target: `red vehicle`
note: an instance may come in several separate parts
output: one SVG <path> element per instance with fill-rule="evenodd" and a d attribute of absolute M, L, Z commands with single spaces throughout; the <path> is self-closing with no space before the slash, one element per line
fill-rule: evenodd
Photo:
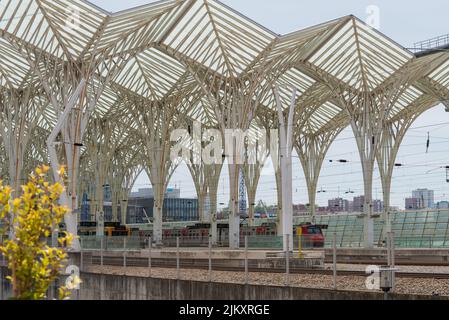
<path fill-rule="evenodd" d="M 308 223 L 309 224 L 302 224 L 296 227 L 294 231 L 294 236 L 301 236 L 302 248 L 323 248 L 325 244 L 325 237 L 323 233 L 323 229 L 327 229 L 328 225 L 316 225 Z"/>

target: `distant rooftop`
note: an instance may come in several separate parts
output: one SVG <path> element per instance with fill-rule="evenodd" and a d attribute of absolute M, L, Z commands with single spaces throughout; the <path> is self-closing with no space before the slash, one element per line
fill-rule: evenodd
<path fill-rule="evenodd" d="M 147 199 L 154 198 L 154 193 L 152 188 L 139 188 L 138 191 L 133 192 L 130 194 L 130 198 L 133 199 L 138 198 L 142 198 Z M 166 192 L 165 197 L 170 199 L 174 198 L 178 198 L 179 200 L 181 192 L 180 189 L 174 188 L 167 188 Z"/>

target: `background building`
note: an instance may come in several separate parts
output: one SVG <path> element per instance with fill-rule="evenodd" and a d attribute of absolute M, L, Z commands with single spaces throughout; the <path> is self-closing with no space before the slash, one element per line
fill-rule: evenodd
<path fill-rule="evenodd" d="M 383 201 L 379 200 L 373 200 L 373 212 L 376 213 L 382 213 L 384 210 L 384 205 Z"/>
<path fill-rule="evenodd" d="M 182 221 L 199 221 L 199 208 L 198 199 L 183 199 L 180 197 L 181 191 L 178 189 L 168 188 L 165 197 L 163 207 L 163 221 L 169 222 Z M 136 192 L 130 194 L 127 213 L 127 224 L 136 224 L 147 223 L 152 220 L 153 216 L 154 196 L 153 190 L 149 187 L 144 189 L 140 189 Z"/>
<path fill-rule="evenodd" d="M 328 210 L 331 212 L 349 212 L 349 201 L 342 198 L 335 198 L 337 199 L 332 199 L 328 201 Z"/>
<path fill-rule="evenodd" d="M 447 201 L 440 201 L 442 202 L 438 202 L 436 206 L 437 209 L 449 209 L 449 202 Z"/>
<path fill-rule="evenodd" d="M 184 221 L 199 221 L 199 206 L 198 199 L 185 199 L 180 197 L 181 193 L 180 189 L 168 188 L 165 197 L 163 207 L 163 221 L 167 222 Z M 127 224 L 139 224 L 152 222 L 153 217 L 154 195 L 152 188 L 145 188 L 131 193 L 129 197 L 127 209 Z M 90 206 L 87 194 L 84 194 L 81 209 L 81 221 L 95 221 L 94 214 L 90 212 Z M 112 211 L 111 192 L 105 187 L 104 209 L 105 217 L 105 222 L 112 222 Z M 120 206 L 117 208 L 119 223 L 121 218 L 121 211 Z M 207 201 L 206 208 L 210 208 Z"/>
<path fill-rule="evenodd" d="M 423 189 L 417 189 L 412 192 L 412 198 L 420 199 L 422 202 L 423 209 L 430 209 L 435 207 L 434 196 L 434 192 L 433 190 Z"/>
<path fill-rule="evenodd" d="M 424 204 L 422 200 L 418 198 L 406 198 L 405 201 L 405 210 L 421 210 L 424 208 Z"/>
<path fill-rule="evenodd" d="M 139 190 L 130 194 L 130 199 L 141 198 L 154 198 L 154 193 L 152 188 L 145 188 L 141 189 L 137 189 Z M 175 198 L 179 199 L 180 197 L 181 191 L 180 189 L 168 188 L 165 194 L 165 198 Z"/>
<path fill-rule="evenodd" d="M 348 202 L 348 210 L 351 212 L 360 213 L 364 212 L 365 198 L 364 196 L 357 196 L 356 198 L 355 196 L 351 205 L 351 202 Z M 374 201 L 373 199 L 373 212 L 376 213 L 382 213 L 384 210 L 384 205 L 383 201 L 375 199 Z"/>
<path fill-rule="evenodd" d="M 364 207 L 365 197 L 363 196 L 356 196 L 358 197 L 354 197 L 353 202 L 352 211 L 355 212 L 359 213 L 360 212 L 364 212 Z"/>

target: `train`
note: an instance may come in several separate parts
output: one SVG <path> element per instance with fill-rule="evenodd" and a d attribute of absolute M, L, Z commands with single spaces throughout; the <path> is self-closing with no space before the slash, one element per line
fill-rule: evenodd
<path fill-rule="evenodd" d="M 194 225 L 180 228 L 163 229 L 163 238 L 169 242 L 179 237 L 185 242 L 189 242 L 194 244 L 207 246 L 210 233 L 210 224 L 203 224 L 199 223 Z M 293 232 L 294 239 L 301 239 L 301 244 L 302 248 L 323 248 L 325 245 L 325 236 L 323 230 L 327 229 L 328 225 L 320 225 L 309 223 L 304 223 L 294 227 Z M 240 239 L 242 244 L 245 237 L 257 237 L 269 239 L 277 237 L 277 227 L 275 223 L 263 223 L 262 225 L 253 227 L 241 224 L 240 229 Z M 229 224 L 217 224 L 217 244 L 226 245 L 229 240 Z M 152 231 L 135 230 L 134 235 L 142 237 L 152 237 Z M 299 244 L 295 240 L 295 246 Z"/>
<path fill-rule="evenodd" d="M 132 236 L 133 232 L 131 228 L 122 225 L 118 222 L 104 222 L 105 235 L 110 237 L 117 236 Z M 96 229 L 97 223 L 90 221 L 83 221 L 79 223 L 78 232 L 78 236 L 96 236 Z"/>
<path fill-rule="evenodd" d="M 180 238 L 183 244 L 189 244 L 193 246 L 207 246 L 209 242 L 210 232 L 210 224 L 204 223 L 199 223 L 189 226 L 176 228 L 164 229 L 163 234 L 164 244 L 172 245 L 176 244 L 176 238 Z M 320 225 L 309 223 L 306 223 L 294 226 L 293 233 L 295 247 L 301 246 L 303 248 L 323 248 L 325 244 L 325 236 L 323 230 L 327 229 L 328 225 Z M 268 239 L 272 239 L 277 238 L 277 227 L 275 223 L 264 223 L 259 226 L 251 227 L 241 223 L 240 230 L 240 241 L 243 245 L 245 236 L 252 238 L 257 237 Z M 153 233 L 152 230 L 144 230 L 136 227 L 134 228 L 123 226 L 119 223 L 105 222 L 105 236 L 111 237 L 120 236 L 130 236 L 144 238 L 152 237 Z M 227 246 L 229 239 L 229 224 L 219 223 L 217 226 L 217 245 Z M 79 235 L 88 236 L 96 235 L 96 222 L 80 222 Z M 297 242 L 301 239 L 301 245 Z"/>

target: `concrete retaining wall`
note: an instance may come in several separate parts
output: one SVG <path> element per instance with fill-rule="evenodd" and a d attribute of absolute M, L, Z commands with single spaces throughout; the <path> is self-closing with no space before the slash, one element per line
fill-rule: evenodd
<path fill-rule="evenodd" d="M 82 273 L 82 283 L 79 298 L 85 300 L 201 300 L 315 300 L 383 300 L 383 294 L 375 292 L 334 291 L 330 290 L 283 287 L 278 287 L 251 285 L 246 286 L 237 284 L 197 282 L 193 281 L 181 281 L 165 279 L 154 279 L 117 275 Z M 422 300 L 433 299 L 428 296 L 398 295 L 393 294 L 391 298 L 395 300 Z"/>
<path fill-rule="evenodd" d="M 383 300 L 383 293 L 372 292 L 329 290 L 291 287 L 282 287 L 232 284 L 226 283 L 214 283 L 191 281 L 134 277 L 130 276 L 87 273 L 81 273 L 82 282 L 81 289 L 72 298 L 83 300 L 251 300 L 349 300 Z M 397 300 L 428 300 L 432 299 L 445 300 L 449 298 L 436 298 L 428 296 L 402 295 L 393 294 L 390 299 Z M 4 280 L 0 289 L 1 298 L 6 299 L 11 295 L 10 284 Z M 7 272 L 3 267 L 3 276 Z"/>

